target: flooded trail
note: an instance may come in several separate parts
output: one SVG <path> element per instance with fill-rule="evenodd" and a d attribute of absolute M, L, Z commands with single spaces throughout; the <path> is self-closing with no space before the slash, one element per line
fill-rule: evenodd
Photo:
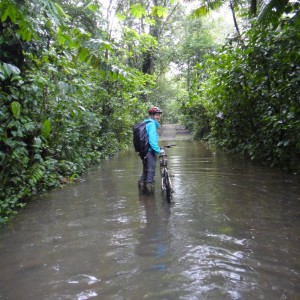
<path fill-rule="evenodd" d="M 137 188 L 137 180 L 141 171 L 140 160 L 132 150 L 105 161 L 89 170 L 83 177 L 83 182 L 38 196 L 6 227 L 0 230 L 0 299 L 54 299 L 189 299 L 300 299 L 300 177 L 295 175 L 285 175 L 278 171 L 254 165 L 241 159 L 210 148 L 203 143 L 191 141 L 185 136 L 164 129 L 161 144 L 175 142 L 177 146 L 168 150 L 169 164 L 175 191 L 173 201 L 170 205 L 163 199 L 159 186 L 159 171 L 156 176 L 156 191 L 154 196 L 140 194 Z"/>

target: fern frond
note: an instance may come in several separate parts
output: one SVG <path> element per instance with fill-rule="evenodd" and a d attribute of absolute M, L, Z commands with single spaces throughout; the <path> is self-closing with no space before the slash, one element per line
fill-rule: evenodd
<path fill-rule="evenodd" d="M 45 169 L 43 165 L 39 163 L 34 163 L 29 170 L 29 180 L 34 184 L 35 184 L 40 180 L 43 178 Z"/>

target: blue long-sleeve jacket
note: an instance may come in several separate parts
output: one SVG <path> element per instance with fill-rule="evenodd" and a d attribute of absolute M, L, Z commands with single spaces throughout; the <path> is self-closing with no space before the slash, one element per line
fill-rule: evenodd
<path fill-rule="evenodd" d="M 160 150 L 160 148 L 158 145 L 158 137 L 157 128 L 160 127 L 160 124 L 155 120 L 151 118 L 144 120 L 144 122 L 149 122 L 146 126 L 146 128 L 148 135 L 150 147 L 148 151 L 155 151 L 158 155 L 161 151 Z"/>

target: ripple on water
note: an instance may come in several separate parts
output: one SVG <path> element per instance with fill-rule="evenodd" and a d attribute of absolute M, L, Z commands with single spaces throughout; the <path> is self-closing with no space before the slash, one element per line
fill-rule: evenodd
<path fill-rule="evenodd" d="M 79 300 L 85 300 L 93 297 L 97 297 L 99 295 L 94 291 L 86 291 L 82 292 L 76 295 L 76 299 Z"/>
<path fill-rule="evenodd" d="M 87 283 L 89 285 L 93 284 L 102 280 L 96 278 L 96 277 L 90 275 L 82 274 L 78 274 L 78 275 L 71 277 L 68 281 L 68 283 L 72 284 Z"/>
<path fill-rule="evenodd" d="M 247 239 L 239 239 L 223 234 L 219 235 L 209 233 L 205 236 L 210 238 L 209 244 L 191 245 L 187 248 L 186 252 L 181 258 L 179 263 L 189 267 L 182 271 L 182 275 L 189 281 L 189 291 L 194 291 L 199 295 L 204 293 L 213 297 L 213 299 L 220 299 L 215 297 L 222 297 L 222 299 L 239 299 L 240 295 L 238 285 L 243 290 L 253 290 L 253 283 L 246 283 L 245 278 L 255 271 L 247 263 L 249 254 L 247 251 Z"/>

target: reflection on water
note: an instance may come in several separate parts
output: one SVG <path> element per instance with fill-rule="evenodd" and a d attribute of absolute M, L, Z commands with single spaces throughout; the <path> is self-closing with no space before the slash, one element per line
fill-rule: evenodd
<path fill-rule="evenodd" d="M 160 191 L 158 174 L 156 180 L 156 192 L 154 196 L 140 194 L 137 188 L 137 179 L 140 174 L 140 161 L 134 152 L 128 152 L 106 161 L 88 171 L 82 183 L 69 186 L 61 190 L 50 192 L 36 199 L 8 226 L 0 230 L 0 299 L 225 299 L 300 299 L 300 234 L 300 182 L 298 176 L 285 175 L 277 171 L 253 165 L 242 160 L 208 148 L 199 142 L 183 141 L 168 151 L 170 169 L 175 190 L 173 203 L 169 204 L 164 200 Z"/>

